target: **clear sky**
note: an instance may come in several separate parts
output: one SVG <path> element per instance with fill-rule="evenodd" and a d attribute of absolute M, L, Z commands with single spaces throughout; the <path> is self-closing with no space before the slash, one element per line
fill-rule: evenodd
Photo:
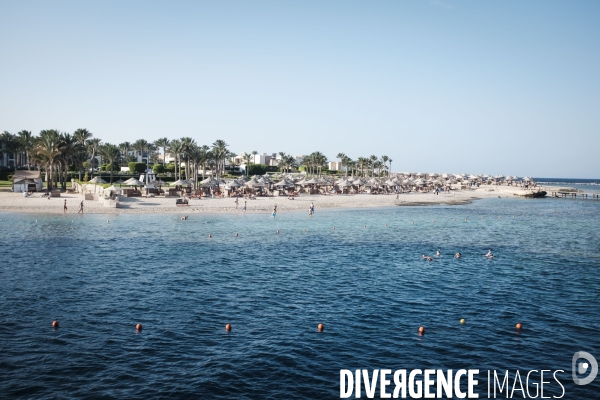
<path fill-rule="evenodd" d="M 251 151 L 307 154 L 318 149 L 332 159 L 341 151 L 354 159 L 373 154 L 391 156 L 393 171 L 510 174 L 552 177 L 600 178 L 600 1 L 467 1 L 445 0 L 367 1 L 59 1 L 0 1 L 0 129 L 15 133 L 21 130 L 59 129 L 68 132 L 85 127 L 106 142 L 117 143 L 139 139 L 194 137 L 198 143 L 210 145 L 216 139 L 225 139 L 233 152 Z"/>

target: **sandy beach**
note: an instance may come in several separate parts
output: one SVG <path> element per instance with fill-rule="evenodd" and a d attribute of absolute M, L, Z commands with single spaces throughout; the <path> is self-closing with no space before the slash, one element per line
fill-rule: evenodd
<path fill-rule="evenodd" d="M 303 194 L 289 201 L 285 196 L 275 197 L 260 197 L 247 201 L 247 213 L 260 213 L 271 212 L 276 203 L 279 212 L 307 211 L 312 201 L 317 209 L 367 208 L 378 207 L 432 205 L 441 204 L 456 205 L 469 203 L 474 200 L 492 197 L 501 197 L 514 198 L 518 195 L 523 195 L 530 192 L 517 187 L 505 186 L 486 186 L 468 190 L 454 190 L 450 193 L 410 193 L 400 194 L 397 201 L 396 195 L 377 195 L 363 194 L 341 195 L 311 195 Z M 100 201 L 84 200 L 84 212 L 96 214 L 145 213 L 242 213 L 244 199 L 240 198 L 237 210 L 234 198 L 216 198 L 190 199 L 189 206 L 177 207 L 174 198 L 155 197 L 151 198 L 132 198 L 120 197 L 120 203 L 118 208 L 105 207 Z M 7 191 L 0 191 L 0 212 L 52 213 L 57 214 L 63 213 L 64 200 L 67 200 L 68 214 L 76 214 L 84 195 L 63 192 L 60 197 L 48 199 L 40 197 L 40 192 L 25 199 L 21 193 L 14 193 Z"/>

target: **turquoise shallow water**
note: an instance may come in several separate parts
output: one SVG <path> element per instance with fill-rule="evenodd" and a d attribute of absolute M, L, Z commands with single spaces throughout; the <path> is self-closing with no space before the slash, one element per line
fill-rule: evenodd
<path fill-rule="evenodd" d="M 192 215 L 184 222 L 176 215 L 60 215 L 0 214 L 0 240 L 3 245 L 0 281 L 0 393 L 7 397 L 48 398 L 198 397 L 207 398 L 339 398 L 339 369 L 480 368 L 481 394 L 486 390 L 485 370 L 563 369 L 560 378 L 568 398 L 597 398 L 600 378 L 588 386 L 575 386 L 571 379 L 571 358 L 576 351 L 588 351 L 600 360 L 600 233 L 600 201 L 489 199 L 462 206 L 398 207 L 384 209 L 317 211 L 313 218 L 303 213 L 279 213 L 275 219 L 265 215 Z M 432 262 L 422 261 L 421 254 L 433 255 L 439 247 L 443 255 Z M 557 384 L 546 387 L 545 395 L 561 395 Z M 490 261 L 483 256 L 489 248 L 498 256 Z M 141 334 L 134 331 L 136 322 L 145 325 Z M 522 332 L 515 332 L 516 321 L 525 324 Z M 316 325 L 324 322 L 325 332 L 317 334 Z M 62 325 L 55 331 L 50 325 L 56 318 Z M 416 334 L 421 324 L 427 328 L 425 336 Z M 231 334 L 224 331 L 226 322 L 234 325 Z M 464 256 L 458 261 L 451 256 L 459 250 Z"/>

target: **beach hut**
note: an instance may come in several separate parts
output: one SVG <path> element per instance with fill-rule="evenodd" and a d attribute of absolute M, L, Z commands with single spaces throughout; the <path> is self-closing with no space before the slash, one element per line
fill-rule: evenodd
<path fill-rule="evenodd" d="M 22 192 L 43 191 L 43 183 L 40 171 L 25 171 L 17 170 L 14 174 L 12 180 L 12 192 Z"/>

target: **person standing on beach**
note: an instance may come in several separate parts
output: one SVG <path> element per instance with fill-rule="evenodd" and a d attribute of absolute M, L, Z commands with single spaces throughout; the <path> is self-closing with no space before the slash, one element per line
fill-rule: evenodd
<path fill-rule="evenodd" d="M 247 206 L 247 202 L 245 199 L 244 204 L 242 211 L 245 212 L 246 212 Z"/>
<path fill-rule="evenodd" d="M 67 209 L 67 200 L 65 199 L 64 202 L 63 211 L 66 215 Z"/>
<path fill-rule="evenodd" d="M 78 213 L 78 214 L 81 213 L 83 214 L 84 212 L 84 201 L 81 201 L 80 206 Z"/>
<path fill-rule="evenodd" d="M 238 202 L 239 204 L 237 196 L 235 200 L 235 206 L 237 210 L 238 208 Z"/>

